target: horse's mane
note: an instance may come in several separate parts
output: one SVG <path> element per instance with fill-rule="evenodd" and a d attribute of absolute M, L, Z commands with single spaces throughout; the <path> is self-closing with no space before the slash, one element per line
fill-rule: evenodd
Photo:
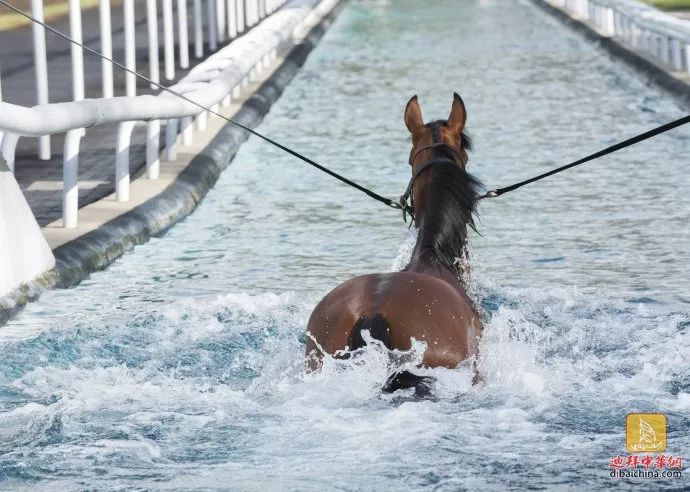
<path fill-rule="evenodd" d="M 465 257 L 468 226 L 476 231 L 474 219 L 482 185 L 480 181 L 459 166 L 441 165 L 433 165 L 427 171 L 429 175 L 426 187 L 427 193 L 424 214 L 418 226 L 419 230 L 418 238 L 413 254 L 413 258 L 421 261 L 432 267 L 441 265 L 459 274 L 461 270 L 457 262 Z M 435 141 L 439 141 L 440 126 L 446 123 L 443 119 L 426 124 L 434 131 Z M 471 139 L 463 132 L 461 141 L 464 152 L 471 150 Z M 436 157 L 445 156 L 453 158 L 452 151 L 444 147 L 438 147 Z"/>

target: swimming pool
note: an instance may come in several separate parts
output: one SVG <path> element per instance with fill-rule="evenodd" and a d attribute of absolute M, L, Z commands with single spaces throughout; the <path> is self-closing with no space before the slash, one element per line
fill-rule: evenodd
<path fill-rule="evenodd" d="M 162 489 L 322 490 L 563 488 L 584 489 L 636 484 L 609 479 L 609 458 L 625 453 L 625 415 L 632 411 L 663 411 L 669 418 L 669 454 L 687 455 L 690 402 L 690 291 L 688 131 L 682 129 L 481 205 L 480 236 L 472 235 L 473 294 L 483 307 L 487 325 L 481 351 L 485 384 L 472 388 L 470 370 L 438 370 L 433 399 L 418 401 L 406 395 L 382 395 L 379 390 L 385 370 L 384 358 L 373 349 L 365 354 L 367 364 L 329 363 L 320 375 L 304 375 L 302 361 L 306 322 L 311 309 L 325 292 L 351 275 L 400 267 L 414 239 L 396 213 L 257 140 L 250 139 L 198 209 L 163 236 L 137 248 L 75 288 L 48 292 L 0 331 L 0 488 L 53 489 L 117 488 Z M 469 167 L 490 187 L 507 185 L 683 115 L 669 97 L 645 86 L 637 76 L 527 1 L 351 1 L 259 129 L 389 197 L 400 195 L 409 178 L 407 134 L 401 117 L 405 102 L 417 92 L 426 118 L 446 118 L 454 90 L 464 97 L 475 147 Z M 653 481 L 656 489 L 678 487 L 682 481 Z"/>

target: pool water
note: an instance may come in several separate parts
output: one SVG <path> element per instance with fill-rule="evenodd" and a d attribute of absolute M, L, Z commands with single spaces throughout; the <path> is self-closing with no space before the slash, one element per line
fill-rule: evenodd
<path fill-rule="evenodd" d="M 683 128 L 480 205 L 480 233 L 471 237 L 472 295 L 482 307 L 486 328 L 481 346 L 483 383 L 472 387 L 470 368 L 431 371 L 437 380 L 430 399 L 417 399 L 408 393 L 380 394 L 388 355 L 371 346 L 356 361 L 327 361 L 321 374 L 304 374 L 303 356 L 306 322 L 313 306 L 328 290 L 353 275 L 402 267 L 414 241 L 398 214 L 258 140 L 250 138 L 199 208 L 165 235 L 135 249 L 73 289 L 48 292 L 0 331 L 0 489 L 353 490 L 421 489 L 457 490 L 649 488 L 659 490 L 687 487 L 687 479 L 610 479 L 609 458 L 625 454 L 625 416 L 630 412 L 664 412 L 668 418 L 668 448 L 665 453 L 690 459 L 690 226 L 690 130 Z M 409 143 L 401 115 L 406 101 L 417 93 L 426 119 L 447 117 L 454 90 L 464 96 L 475 146 L 469 167 L 489 188 L 511 184 L 685 114 L 666 94 L 645 86 L 638 76 L 528 1 L 461 0 L 418 1 L 352 0 L 346 7 L 259 129 L 387 196 L 397 197 L 407 184 Z"/>

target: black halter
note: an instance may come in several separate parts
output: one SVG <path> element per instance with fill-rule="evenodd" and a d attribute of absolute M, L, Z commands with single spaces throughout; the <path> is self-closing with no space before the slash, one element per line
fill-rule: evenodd
<path fill-rule="evenodd" d="M 413 190 L 415 181 L 419 175 L 427 169 L 436 164 L 441 164 L 457 166 L 458 165 L 456 161 L 447 157 L 436 157 L 425 162 L 414 171 L 405 192 L 399 199 L 400 208 L 402 209 L 403 219 L 407 224 L 407 213 L 411 218 L 410 227 L 414 221 L 416 224 L 414 205 L 414 199 Z M 436 142 L 429 145 L 421 147 L 414 152 L 410 159 L 410 163 L 412 166 L 416 156 L 422 151 L 434 148 L 444 147 L 452 151 L 457 157 L 462 158 L 458 151 L 450 144 Z"/>

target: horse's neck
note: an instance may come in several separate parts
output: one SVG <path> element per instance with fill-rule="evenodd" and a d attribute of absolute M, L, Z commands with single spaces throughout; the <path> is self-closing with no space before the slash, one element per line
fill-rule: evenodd
<path fill-rule="evenodd" d="M 466 247 L 461 251 L 457 252 L 456 257 L 452 263 L 446 261 L 442 261 L 437 252 L 438 245 L 435 241 L 435 234 L 427 228 L 422 223 L 412 255 L 411 259 L 403 271 L 408 271 L 425 274 L 441 278 L 454 285 L 461 287 L 463 286 L 462 277 L 466 262 L 467 254 Z"/>
<path fill-rule="evenodd" d="M 473 203 L 467 203 L 466 196 L 458 194 L 462 192 L 470 196 L 475 193 L 473 179 L 467 175 L 458 176 L 454 178 L 465 180 L 457 183 L 458 190 L 448 186 L 447 179 L 453 178 L 452 173 L 449 177 L 446 172 L 439 175 L 433 174 L 446 168 L 433 168 L 428 171 L 425 180 L 420 182 L 418 201 L 419 207 L 416 216 L 416 223 L 418 227 L 418 234 L 411 260 L 404 270 L 422 273 L 453 281 L 452 283 L 462 285 L 467 263 L 467 234 L 468 222 L 471 223 L 471 213 L 462 213 L 472 208 Z"/>

